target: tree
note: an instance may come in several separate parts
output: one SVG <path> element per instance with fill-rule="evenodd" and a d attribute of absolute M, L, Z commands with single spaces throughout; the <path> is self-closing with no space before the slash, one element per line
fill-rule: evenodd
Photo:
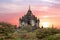
<path fill-rule="evenodd" d="M 15 30 L 15 26 L 8 23 L 2 22 L 0 22 L 0 39 L 2 37 L 6 37 L 13 33 Z"/>

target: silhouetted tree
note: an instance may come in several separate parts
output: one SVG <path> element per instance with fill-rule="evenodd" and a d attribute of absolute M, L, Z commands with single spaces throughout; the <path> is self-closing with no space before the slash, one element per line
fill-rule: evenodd
<path fill-rule="evenodd" d="M 42 27 L 43 29 L 43 26 Z"/>

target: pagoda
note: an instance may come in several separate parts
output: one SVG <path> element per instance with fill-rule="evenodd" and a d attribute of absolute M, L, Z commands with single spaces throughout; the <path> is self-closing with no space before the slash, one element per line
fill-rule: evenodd
<path fill-rule="evenodd" d="M 35 17 L 35 14 L 34 16 L 31 10 L 29 5 L 29 8 L 26 14 L 27 15 L 25 15 L 21 18 L 19 20 L 19 27 L 22 27 L 20 28 L 31 26 L 33 28 L 31 29 L 35 29 L 39 28 L 39 26 L 40 20 L 36 18 L 38 17 Z"/>

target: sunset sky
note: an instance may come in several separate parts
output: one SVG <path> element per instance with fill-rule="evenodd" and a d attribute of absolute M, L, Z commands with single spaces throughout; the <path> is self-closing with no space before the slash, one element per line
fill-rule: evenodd
<path fill-rule="evenodd" d="M 60 0 L 0 0 L 0 22 L 6 22 L 16 25 L 20 24 L 19 23 L 19 18 L 26 14 L 28 10 L 30 4 L 31 9 L 33 14 L 40 19 L 40 23 L 41 27 L 43 24 L 42 23 L 44 22 L 48 22 L 50 27 L 51 27 L 52 24 L 56 27 L 60 28 Z"/>

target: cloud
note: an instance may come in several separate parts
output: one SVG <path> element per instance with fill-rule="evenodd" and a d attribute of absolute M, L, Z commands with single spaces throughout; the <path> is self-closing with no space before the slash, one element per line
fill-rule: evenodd
<path fill-rule="evenodd" d="M 47 2 L 57 4 L 59 4 L 60 2 L 59 0 L 40 0 L 43 2 Z"/>
<path fill-rule="evenodd" d="M 55 8 L 54 10 L 56 9 L 59 10 L 60 9 L 60 3 L 59 3 L 60 1 L 59 0 L 0 0 L 0 13 L 7 13 L 7 12 L 20 12 L 26 8 L 28 8 L 26 6 L 28 6 L 30 4 L 31 6 L 36 7 L 36 8 L 38 11 L 51 11 L 52 9 Z M 35 8 L 33 8 L 35 10 Z M 35 5 L 35 6 L 34 6 Z M 37 7 L 36 7 L 37 6 Z M 53 11 L 54 12 L 54 11 Z M 59 11 L 58 12 L 59 12 Z"/>
<path fill-rule="evenodd" d="M 23 8 L 22 6 L 13 4 L 0 4 L 1 5 L 0 8 L 0 13 L 9 13 L 12 12 L 10 13 L 17 12 L 21 12 Z"/>
<path fill-rule="evenodd" d="M 44 15 L 39 17 L 44 18 L 58 18 L 56 17 L 60 18 L 60 15 Z"/>

